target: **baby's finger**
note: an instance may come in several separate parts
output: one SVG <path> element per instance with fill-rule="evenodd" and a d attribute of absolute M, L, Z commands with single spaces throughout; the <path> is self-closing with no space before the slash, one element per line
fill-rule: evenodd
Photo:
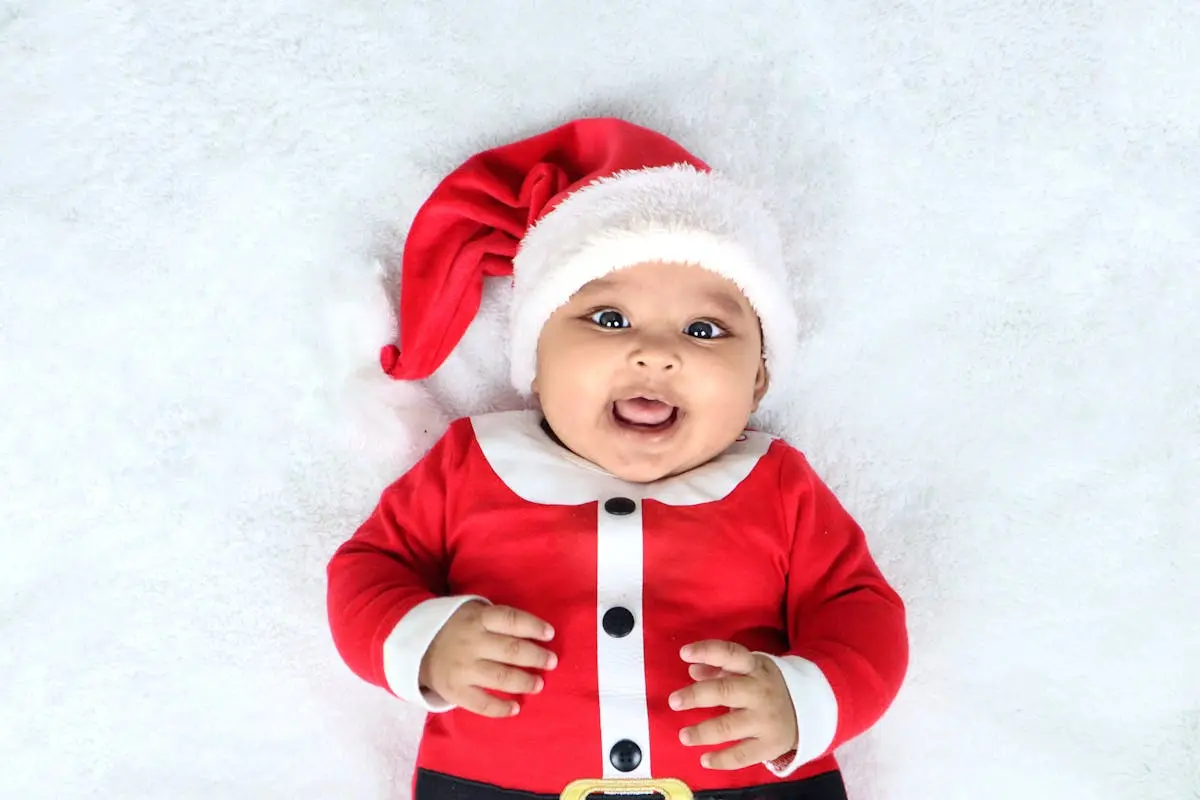
<path fill-rule="evenodd" d="M 706 640 L 687 645 L 681 649 L 680 655 L 684 661 L 695 664 L 702 664 L 726 670 L 727 672 L 745 675 L 750 674 L 756 667 L 757 661 L 753 653 L 745 647 L 732 642 L 716 640 Z"/>
<path fill-rule="evenodd" d="M 668 698 L 669 706 L 675 710 L 716 707 L 745 708 L 756 699 L 755 683 L 753 679 L 742 676 L 732 676 L 698 682 L 673 693 Z"/>
<path fill-rule="evenodd" d="M 754 715 L 744 710 L 737 710 L 713 718 L 693 726 L 683 728 L 680 732 L 680 742 L 689 746 L 722 744 L 729 742 L 736 742 L 752 737 L 757 731 Z"/>
<path fill-rule="evenodd" d="M 734 770 L 741 769 L 777 758 L 780 754 L 772 751 L 771 747 L 757 739 L 746 739 L 731 747 L 703 754 L 700 760 L 703 767 L 716 770 Z"/>
<path fill-rule="evenodd" d="M 698 681 L 709 680 L 726 676 L 730 674 L 720 669 L 701 664 L 691 664 L 688 669 L 689 675 L 693 680 Z"/>
<path fill-rule="evenodd" d="M 459 690 L 454 698 L 448 698 L 462 709 L 485 717 L 502 718 L 515 715 L 519 710 L 517 703 L 496 697 L 477 687 L 469 686 Z"/>
<path fill-rule="evenodd" d="M 518 668 L 493 661 L 483 660 L 476 663 L 471 671 L 470 682 L 475 687 L 513 694 L 532 694 L 540 692 L 544 685 L 543 679 Z"/>
<path fill-rule="evenodd" d="M 487 606 L 482 612 L 481 619 L 484 629 L 490 632 L 525 639 L 548 641 L 553 638 L 554 632 L 552 627 L 546 622 L 531 614 L 509 606 Z"/>
<path fill-rule="evenodd" d="M 553 670 L 557 665 L 557 656 L 552 652 L 535 644 L 529 640 L 504 635 L 487 633 L 478 651 L 478 657 L 505 664 L 541 670 Z"/>

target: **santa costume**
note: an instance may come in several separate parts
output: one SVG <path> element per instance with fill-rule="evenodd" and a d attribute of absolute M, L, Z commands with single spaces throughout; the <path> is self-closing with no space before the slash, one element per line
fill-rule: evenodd
<path fill-rule="evenodd" d="M 833 750 L 875 723 L 893 701 L 907 669 L 908 646 L 903 603 L 875 566 L 861 530 L 797 449 L 767 434 L 749 431 L 716 459 L 685 473 L 644 485 L 622 481 L 566 449 L 536 410 L 481 415 L 456 421 L 414 468 L 386 489 L 372 515 L 329 561 L 328 608 L 334 642 L 349 667 L 362 678 L 429 711 L 413 777 L 415 800 L 490 800 L 555 797 L 579 779 L 609 780 L 608 791 L 644 791 L 648 780 L 705 798 L 845 798 Z M 696 264 L 728 278 L 741 289 L 759 316 L 768 368 L 778 388 L 796 353 L 796 323 L 778 238 L 768 214 L 750 197 L 667 137 L 616 119 L 586 119 L 474 156 L 447 177 L 418 212 L 405 245 L 401 279 L 399 345 L 384 346 L 381 361 L 387 374 L 406 381 L 429 377 L 454 348 L 479 308 L 484 276 L 513 276 L 511 375 L 515 388 L 528 395 L 534 374 L 538 334 L 548 317 L 584 284 L 616 269 L 656 260 Z M 679 648 L 704 639 L 728 640 L 772 657 L 784 677 L 797 718 L 798 748 L 773 762 L 725 772 L 700 766 L 701 748 L 681 745 L 678 732 L 725 709 L 670 710 L 667 696 L 692 682 Z M 496 720 L 453 708 L 418 685 L 419 665 L 432 639 L 455 611 L 471 598 L 520 608 L 552 624 L 558 668 L 544 673 L 544 691 L 521 697 L 518 716 Z"/>

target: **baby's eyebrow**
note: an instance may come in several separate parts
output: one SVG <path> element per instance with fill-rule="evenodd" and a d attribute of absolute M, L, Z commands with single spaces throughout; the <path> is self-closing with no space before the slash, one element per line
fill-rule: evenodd
<path fill-rule="evenodd" d="M 704 296 L 707 301 L 720 310 L 722 314 L 732 318 L 736 318 L 745 315 L 745 307 L 727 293 L 713 290 L 705 292 Z"/>
<path fill-rule="evenodd" d="M 576 295 L 585 295 L 607 290 L 615 290 L 619 288 L 621 284 L 610 278 L 602 277 L 589 282 L 576 291 Z"/>

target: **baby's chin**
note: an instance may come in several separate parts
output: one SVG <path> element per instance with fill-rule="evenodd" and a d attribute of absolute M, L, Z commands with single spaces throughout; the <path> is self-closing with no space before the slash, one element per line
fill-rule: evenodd
<path fill-rule="evenodd" d="M 639 465 L 629 464 L 616 467 L 600 464 L 601 467 L 619 479 L 628 483 L 643 484 L 652 483 L 675 474 L 684 470 L 673 470 L 651 465 Z"/>
<path fill-rule="evenodd" d="M 683 454 L 670 453 L 646 454 L 632 454 L 610 453 L 597 456 L 591 460 L 606 471 L 619 479 L 630 483 L 647 484 L 686 472 L 703 463 L 706 459 L 695 458 L 689 459 Z"/>

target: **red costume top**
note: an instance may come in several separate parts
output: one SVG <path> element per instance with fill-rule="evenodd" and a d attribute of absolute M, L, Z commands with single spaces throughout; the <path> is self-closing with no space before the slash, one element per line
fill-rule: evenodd
<path fill-rule="evenodd" d="M 800 779 L 837 768 L 831 750 L 875 724 L 896 695 L 907 667 L 908 646 L 903 605 L 871 559 L 862 531 L 796 449 L 767 435 L 749 431 L 718 458 L 687 473 L 650 484 L 627 484 L 561 447 L 542 429 L 537 412 L 509 412 L 458 420 L 415 467 L 385 490 L 375 511 L 329 563 L 329 616 L 336 647 L 357 675 L 429 710 L 417 767 L 506 788 L 557 794 L 573 779 L 594 777 L 679 778 L 697 791 Z M 679 729 L 723 713 L 724 709 L 670 710 L 667 695 L 691 683 L 680 647 L 702 639 L 725 639 L 773 656 L 783 672 L 798 717 L 799 751 L 771 764 L 734 771 L 707 770 L 698 761 L 703 749 L 680 744 Z M 417 678 L 421 657 L 444 621 L 471 596 L 522 609 L 551 623 L 557 635 L 547 646 L 558 654 L 559 666 L 546 674 L 543 692 L 521 698 L 520 715 L 494 720 L 449 707 L 436 696 L 421 695 Z"/>

